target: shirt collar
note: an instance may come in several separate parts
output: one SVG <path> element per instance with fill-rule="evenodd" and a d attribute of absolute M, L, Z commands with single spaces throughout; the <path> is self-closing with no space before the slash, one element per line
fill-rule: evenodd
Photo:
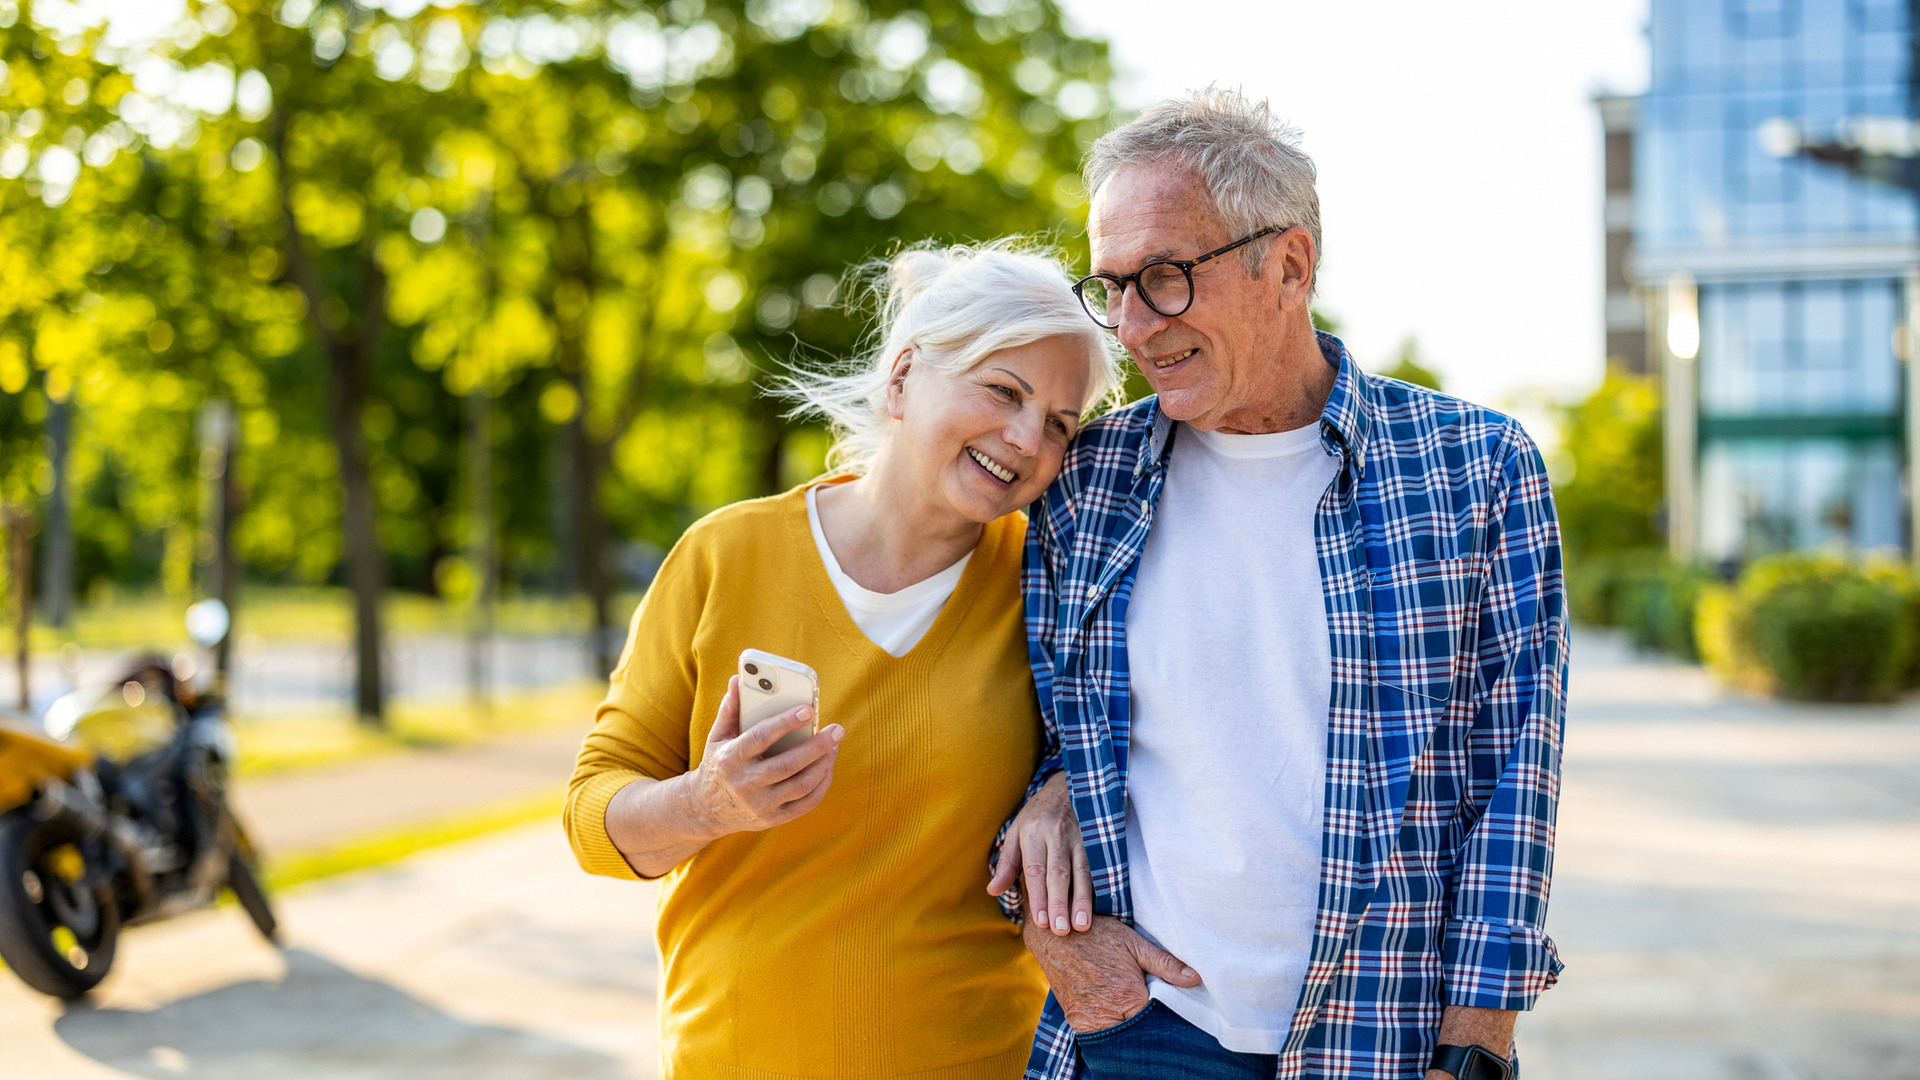
<path fill-rule="evenodd" d="M 1372 425 L 1373 406 L 1370 387 L 1340 339 L 1324 331 L 1316 331 L 1317 341 L 1323 356 L 1336 370 L 1335 382 L 1321 415 L 1322 445 L 1330 455 L 1342 458 L 1345 467 L 1358 468 L 1364 463 Z"/>
<path fill-rule="evenodd" d="M 1364 462 L 1371 426 L 1372 403 L 1369 388 L 1342 341 L 1332 334 L 1316 330 L 1316 341 L 1325 361 L 1336 370 L 1335 382 L 1320 418 L 1322 445 L 1330 455 L 1340 457 L 1349 467 Z M 1151 404 L 1150 437 L 1141 447 L 1134 470 L 1136 478 L 1151 469 L 1163 468 L 1170 448 L 1174 422 L 1159 408 L 1157 396 Z"/>

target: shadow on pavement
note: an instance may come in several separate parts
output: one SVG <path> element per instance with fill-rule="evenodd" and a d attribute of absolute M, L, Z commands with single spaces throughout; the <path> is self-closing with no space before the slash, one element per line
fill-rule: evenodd
<path fill-rule="evenodd" d="M 194 1080 L 314 1080 L 350 1077 L 354 1080 L 393 1080 L 427 1078 L 499 1080 L 614 1080 L 624 1075 L 613 1057 L 543 1036 L 459 1020 L 385 983 L 364 978 L 310 952 L 289 950 L 284 980 L 240 982 L 144 1012 L 75 1006 L 54 1023 L 55 1033 L 76 1051 L 128 1074 L 164 1080 L 185 1076 Z"/>

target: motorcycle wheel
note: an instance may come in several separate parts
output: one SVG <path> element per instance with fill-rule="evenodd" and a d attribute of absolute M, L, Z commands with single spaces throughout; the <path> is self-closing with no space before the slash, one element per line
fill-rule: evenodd
<path fill-rule="evenodd" d="M 227 885 L 248 915 L 258 931 L 270 942 L 277 942 L 277 921 L 252 865 L 241 851 L 234 851 L 229 858 Z"/>
<path fill-rule="evenodd" d="M 0 817 L 0 959 L 33 989 L 62 998 L 79 998 L 105 978 L 114 958 L 121 917 L 112 887 L 105 881 L 91 882 L 81 854 L 83 835 L 77 826 L 63 818 L 39 821 L 24 807 Z"/>

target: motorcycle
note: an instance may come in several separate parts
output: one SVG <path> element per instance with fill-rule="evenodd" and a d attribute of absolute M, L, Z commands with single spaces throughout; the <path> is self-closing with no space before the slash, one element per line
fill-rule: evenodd
<path fill-rule="evenodd" d="M 33 989 L 62 998 L 82 997 L 108 974 L 121 929 L 212 904 L 223 886 L 232 892 L 261 934 L 274 941 L 277 923 L 257 872 L 258 856 L 225 797 L 228 773 L 235 757 L 234 738 L 219 688 L 203 691 L 159 661 L 145 660 L 110 687 L 77 690 L 53 702 L 40 719 L 0 710 L 0 960 Z M 219 601 L 204 601 L 189 612 L 189 635 L 208 648 L 226 634 L 229 618 Z"/>

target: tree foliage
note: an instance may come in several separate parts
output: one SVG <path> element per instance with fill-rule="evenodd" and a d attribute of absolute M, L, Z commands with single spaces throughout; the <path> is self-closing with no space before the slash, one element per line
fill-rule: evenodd
<path fill-rule="evenodd" d="M 1663 505 L 1661 400 L 1657 379 L 1612 370 L 1591 395 L 1562 409 L 1561 453 L 1572 474 L 1556 483 L 1554 493 L 1565 545 L 1571 559 L 1650 547 L 1663 543 L 1658 520 Z"/>
<path fill-rule="evenodd" d="M 1381 371 L 1382 375 L 1438 391 L 1442 389 L 1442 381 L 1439 373 L 1424 363 L 1416 339 L 1410 336 L 1401 344 L 1394 363 Z"/>
<path fill-rule="evenodd" d="M 784 486 L 819 469 L 825 440 L 762 395 L 757 374 L 802 346 L 843 356 L 861 329 L 840 303 L 846 268 L 909 241 L 1038 233 L 1077 249 L 1084 215 L 1075 170 L 1082 148 L 1109 123 L 1106 47 L 1068 32 L 1051 0 L 727 0 L 494 2 L 438 7 L 411 0 L 193 0 L 183 21 L 138 41 L 48 0 L 0 0 L 0 495 L 35 499 L 48 491 L 42 432 L 49 401 L 72 401 L 79 584 L 190 589 L 196 554 L 197 414 L 209 399 L 232 401 L 240 424 L 236 465 L 245 500 L 234 541 L 251 576 L 273 580 L 380 582 L 460 595 L 474 578 L 463 562 L 476 508 L 497 517 L 504 578 L 512 587 L 584 589 L 603 611 L 632 544 L 664 546 L 705 509 Z M 492 452 L 494 491 L 473 499 L 461 445 L 481 429 Z M 375 579 L 350 573 L 355 498 L 368 503 Z M 494 402 L 475 429 L 474 394 Z"/>

